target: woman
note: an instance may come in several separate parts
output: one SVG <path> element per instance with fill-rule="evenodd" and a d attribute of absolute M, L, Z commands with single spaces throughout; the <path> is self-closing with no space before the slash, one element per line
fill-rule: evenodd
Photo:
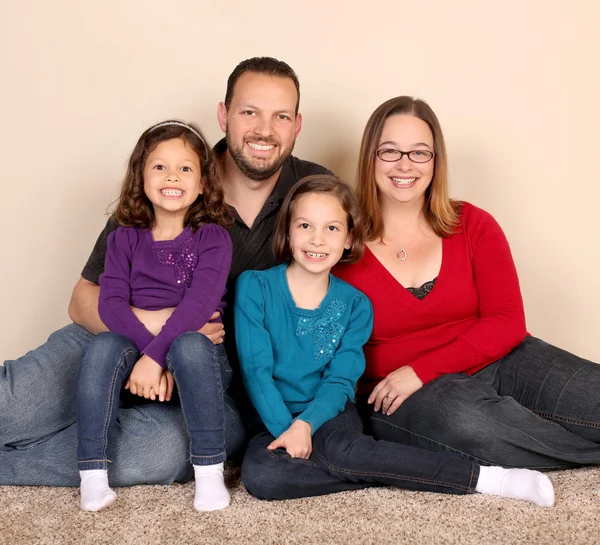
<path fill-rule="evenodd" d="M 374 330 L 365 350 L 367 366 L 358 396 L 370 405 L 372 431 L 376 437 L 431 449 L 458 451 L 479 462 L 505 466 L 550 469 L 600 463 L 600 367 L 528 335 L 517 274 L 506 238 L 498 224 L 488 213 L 468 203 L 453 201 L 448 197 L 446 148 L 438 119 L 425 101 L 399 96 L 382 104 L 370 117 L 362 139 L 357 180 L 360 203 L 369 223 L 365 257 L 357 264 L 338 267 L 335 273 L 366 294 L 374 305 Z"/>

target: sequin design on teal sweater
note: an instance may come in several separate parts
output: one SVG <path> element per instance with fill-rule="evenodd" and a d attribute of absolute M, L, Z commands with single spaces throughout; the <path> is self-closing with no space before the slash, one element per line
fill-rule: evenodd
<path fill-rule="evenodd" d="M 319 319 L 302 317 L 299 320 L 296 332 L 297 336 L 302 336 L 314 334 L 313 357 L 318 363 L 322 357 L 332 357 L 338 345 L 345 328 L 338 321 L 343 314 L 346 307 L 345 303 L 338 299 L 333 299 Z"/>

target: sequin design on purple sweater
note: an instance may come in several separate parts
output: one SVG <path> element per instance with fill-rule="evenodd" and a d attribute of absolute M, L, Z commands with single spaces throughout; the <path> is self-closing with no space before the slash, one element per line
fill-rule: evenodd
<path fill-rule="evenodd" d="M 338 321 L 343 314 L 346 307 L 345 303 L 338 299 L 333 299 L 320 318 L 300 317 L 297 328 L 296 333 L 299 336 L 309 335 L 314 333 L 314 344 L 313 353 L 314 359 L 318 362 L 323 357 L 332 357 L 340 341 L 342 335 L 345 328 Z"/>
<path fill-rule="evenodd" d="M 173 266 L 175 272 L 176 282 L 186 287 L 190 286 L 194 270 L 196 266 L 197 260 L 196 254 L 190 251 L 194 245 L 194 237 L 189 237 L 183 242 L 179 248 L 175 249 L 162 249 L 158 251 L 158 259 L 160 264 L 165 265 Z"/>

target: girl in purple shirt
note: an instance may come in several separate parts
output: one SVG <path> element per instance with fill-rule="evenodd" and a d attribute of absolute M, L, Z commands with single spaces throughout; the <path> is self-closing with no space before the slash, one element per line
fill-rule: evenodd
<path fill-rule="evenodd" d="M 194 467 L 196 482 L 195 509 L 201 511 L 223 509 L 229 505 L 230 497 L 223 480 L 225 449 L 223 426 L 223 393 L 231 381 L 231 371 L 222 345 L 215 345 L 198 331 L 217 310 L 222 314 L 225 286 L 231 263 L 232 245 L 226 228 L 231 222 L 214 167 L 212 153 L 199 129 L 191 124 L 170 120 L 152 126 L 142 134 L 131 156 L 114 217 L 119 226 L 108 238 L 104 273 L 100 278 L 99 314 L 109 331 L 97 335 L 85 352 L 81 365 L 77 394 L 78 444 L 77 461 L 81 477 L 81 509 L 95 512 L 114 503 L 116 496 L 108 481 L 110 435 L 116 424 L 121 389 L 150 400 L 169 401 L 176 385 L 190 440 L 190 459 Z M 163 311 L 170 316 L 158 332 L 146 327 L 148 311 Z"/>

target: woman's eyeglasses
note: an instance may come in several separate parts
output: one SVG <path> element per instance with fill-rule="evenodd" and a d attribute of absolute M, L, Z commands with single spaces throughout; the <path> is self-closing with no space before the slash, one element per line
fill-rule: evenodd
<path fill-rule="evenodd" d="M 385 162 L 396 162 L 401 160 L 404 155 L 408 156 L 409 160 L 415 163 L 426 163 L 433 159 L 435 153 L 427 150 L 420 150 L 402 151 L 391 148 L 386 148 L 375 151 L 378 158 Z"/>

